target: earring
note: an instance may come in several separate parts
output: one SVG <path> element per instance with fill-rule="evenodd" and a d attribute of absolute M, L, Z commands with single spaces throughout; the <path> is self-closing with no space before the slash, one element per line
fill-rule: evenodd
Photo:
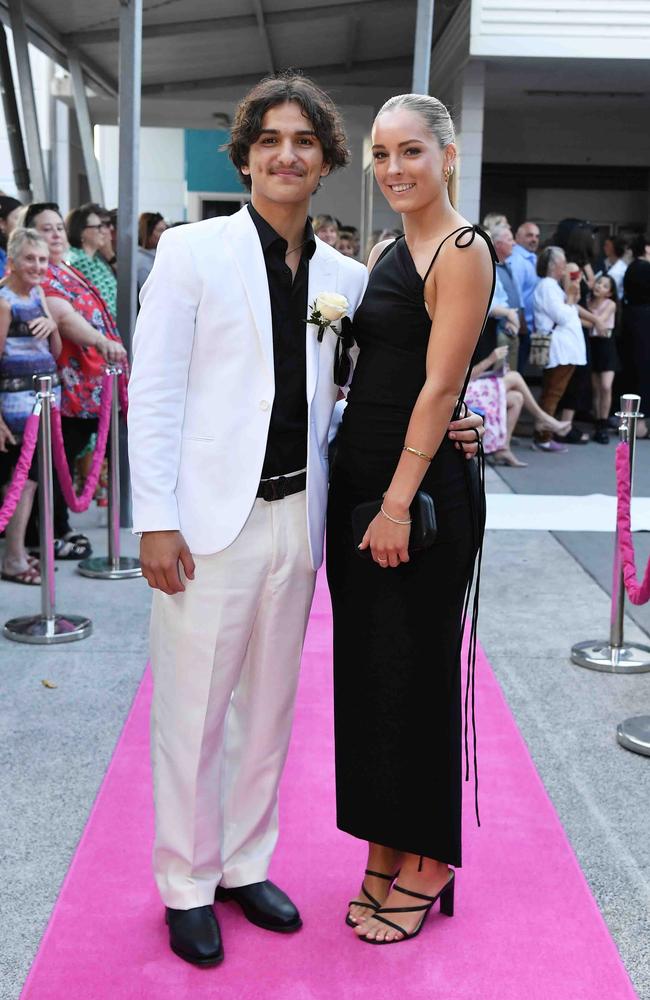
<path fill-rule="evenodd" d="M 453 173 L 454 168 L 452 164 L 451 166 L 447 167 L 443 172 L 443 176 L 446 183 L 448 183 L 448 182 L 450 178 Z"/>

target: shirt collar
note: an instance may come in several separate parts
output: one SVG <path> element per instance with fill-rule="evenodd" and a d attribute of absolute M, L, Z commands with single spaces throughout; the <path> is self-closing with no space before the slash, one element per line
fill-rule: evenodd
<path fill-rule="evenodd" d="M 526 248 L 519 244 L 515 243 L 513 250 L 513 255 L 518 254 L 526 259 L 530 261 L 536 261 L 537 257 L 535 253 L 526 249 Z"/>
<path fill-rule="evenodd" d="M 273 228 L 257 211 L 249 201 L 247 208 L 256 228 L 262 249 L 264 254 L 272 246 L 276 243 L 280 245 L 285 253 L 289 250 L 286 240 L 277 233 Z M 316 249 L 316 242 L 311 222 L 308 217 L 305 226 L 302 256 L 311 259 Z"/>

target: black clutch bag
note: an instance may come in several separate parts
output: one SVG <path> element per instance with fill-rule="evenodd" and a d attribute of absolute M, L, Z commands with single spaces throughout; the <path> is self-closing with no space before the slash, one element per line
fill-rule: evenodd
<path fill-rule="evenodd" d="M 437 528 L 434 505 L 431 496 L 420 490 L 416 494 L 410 508 L 411 526 L 408 549 L 410 554 L 416 553 L 432 546 L 436 540 L 437 534 Z M 351 515 L 353 538 L 355 549 L 362 558 L 371 558 L 372 554 L 370 547 L 360 551 L 359 546 L 371 521 L 379 514 L 383 500 L 364 502 L 354 508 Z"/>

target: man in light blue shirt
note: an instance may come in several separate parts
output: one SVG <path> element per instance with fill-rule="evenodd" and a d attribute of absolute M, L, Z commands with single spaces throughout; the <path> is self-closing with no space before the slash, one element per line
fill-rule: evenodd
<path fill-rule="evenodd" d="M 506 225 L 501 225 L 492 229 L 490 233 L 499 262 L 496 269 L 498 278 L 507 298 L 507 306 L 511 309 L 516 310 L 519 316 L 519 334 L 513 334 L 504 324 L 499 326 L 497 330 L 497 346 L 508 346 L 508 364 L 511 370 L 518 371 L 519 345 L 521 336 L 527 334 L 523 308 L 523 298 L 520 284 L 513 265 L 513 251 L 514 241 L 511 228 Z"/>
<path fill-rule="evenodd" d="M 534 331 L 533 295 L 539 280 L 536 269 L 537 263 L 537 251 L 539 247 L 540 233 L 538 226 L 534 222 L 526 221 L 519 226 L 515 235 L 515 242 L 510 260 L 513 273 L 519 285 L 521 292 L 526 323 L 528 330 L 526 334 L 520 337 L 518 369 L 522 374 L 527 363 L 530 347 L 530 332 Z"/>

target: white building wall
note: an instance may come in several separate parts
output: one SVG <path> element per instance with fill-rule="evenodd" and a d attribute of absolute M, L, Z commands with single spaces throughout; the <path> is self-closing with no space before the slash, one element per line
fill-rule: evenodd
<path fill-rule="evenodd" d="M 483 150 L 484 110 L 485 98 L 485 63 L 479 60 L 468 62 L 460 75 L 457 104 L 460 110 L 457 120 L 457 138 L 459 153 L 458 176 L 458 209 L 462 215 L 472 222 L 478 222 L 480 214 L 481 181 Z"/>
<path fill-rule="evenodd" d="M 471 0 L 470 56 L 482 56 L 647 59 L 650 43 L 650 0 Z"/>
<path fill-rule="evenodd" d="M 139 198 L 139 212 L 152 211 L 160 212 L 168 221 L 181 221 L 185 219 L 186 194 L 185 190 L 184 129 L 143 127 L 141 131 L 140 145 Z M 118 203 L 119 151 L 118 126 L 95 126 L 95 148 L 102 176 L 106 206 L 110 208 L 116 207 Z"/>

